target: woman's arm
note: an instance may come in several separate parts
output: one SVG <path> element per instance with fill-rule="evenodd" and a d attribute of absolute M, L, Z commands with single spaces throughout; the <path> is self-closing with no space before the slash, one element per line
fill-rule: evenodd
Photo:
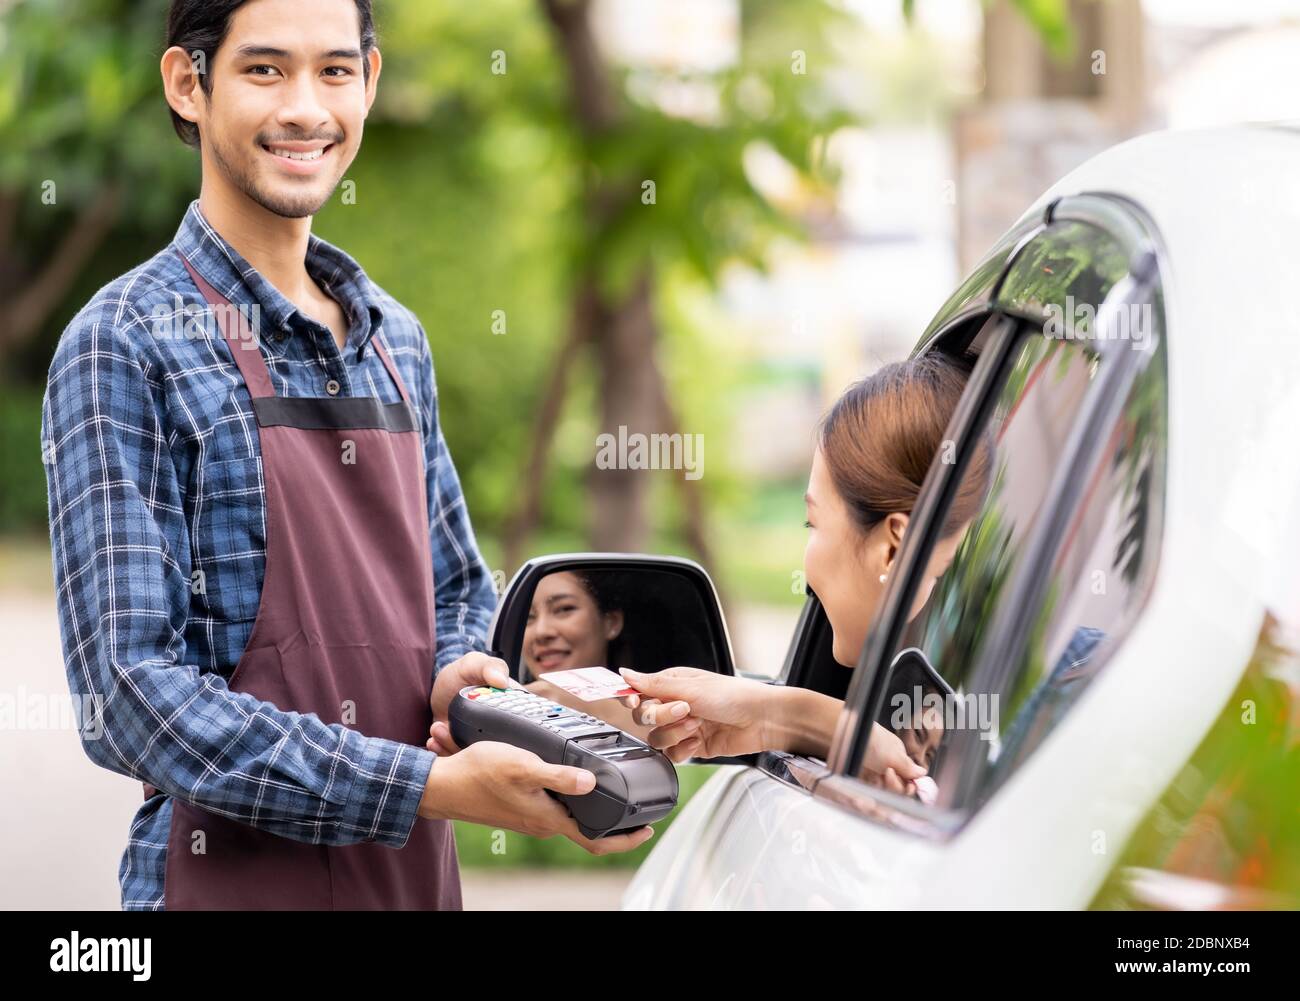
<path fill-rule="evenodd" d="M 843 704 L 840 700 L 810 690 L 771 684 L 684 667 L 677 667 L 653 674 L 642 674 L 623 669 L 622 675 L 641 695 L 628 697 L 624 703 L 634 710 L 633 717 L 640 725 L 656 724 L 647 737 L 647 743 L 664 750 L 672 760 L 732 756 L 774 750 L 826 758 Z M 926 770 L 909 757 L 900 738 L 878 724 L 874 723 L 864 762 L 864 773 L 886 776 L 892 773 L 904 783 L 924 775 Z M 678 721 L 663 724 L 654 717 L 668 701 L 687 703 L 690 712 Z"/>
<path fill-rule="evenodd" d="M 842 701 L 829 696 L 806 689 L 781 686 L 766 686 L 771 689 L 769 703 L 774 722 L 773 729 L 773 742 L 777 745 L 771 749 L 825 759 L 828 754 L 838 717 L 843 707 Z"/>

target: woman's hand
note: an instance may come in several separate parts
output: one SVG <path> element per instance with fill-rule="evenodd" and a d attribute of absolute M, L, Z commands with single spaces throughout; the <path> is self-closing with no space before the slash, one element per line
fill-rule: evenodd
<path fill-rule="evenodd" d="M 558 686 L 545 680 L 544 676 L 524 685 L 525 689 L 552 701 L 583 713 L 593 715 L 607 723 L 642 740 L 646 739 L 648 732 L 647 728 L 637 725 L 633 713 L 626 705 L 624 699 L 604 699 L 593 702 L 587 702 Z"/>
<path fill-rule="evenodd" d="M 902 795 L 916 795 L 915 780 L 925 775 L 927 770 L 908 755 L 904 743 L 897 735 L 878 723 L 874 722 L 862 768 L 863 776 L 870 784 L 883 787 Z"/>
<path fill-rule="evenodd" d="M 676 763 L 695 757 L 705 758 L 753 753 L 777 747 L 772 725 L 777 719 L 773 686 L 742 678 L 686 667 L 676 667 L 648 675 L 621 668 L 622 677 L 641 694 L 624 697 L 621 701 L 633 711 L 633 718 L 639 725 L 653 727 L 647 737 L 648 744 L 662 750 Z"/>

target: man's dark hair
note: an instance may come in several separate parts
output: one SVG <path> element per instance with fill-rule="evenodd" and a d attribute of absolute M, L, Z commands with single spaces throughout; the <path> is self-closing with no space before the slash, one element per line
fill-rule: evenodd
<path fill-rule="evenodd" d="M 175 46 L 185 49 L 193 60 L 197 52 L 203 53 L 203 72 L 199 75 L 200 84 L 207 97 L 211 100 L 212 84 L 211 68 L 216 52 L 226 37 L 231 16 L 249 0 L 172 0 L 168 19 L 165 49 Z M 360 48 L 364 58 L 376 44 L 376 38 L 371 0 L 354 0 L 360 18 Z M 197 126 L 170 110 L 174 130 L 186 144 L 198 147 L 200 138 Z M 368 81 L 369 63 L 363 59 L 363 76 Z"/>

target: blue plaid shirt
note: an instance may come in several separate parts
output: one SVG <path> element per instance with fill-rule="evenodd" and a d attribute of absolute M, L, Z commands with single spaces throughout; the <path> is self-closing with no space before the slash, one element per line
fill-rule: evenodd
<path fill-rule="evenodd" d="M 380 337 L 422 415 L 436 600 L 437 650 L 431 674 L 470 650 L 482 649 L 496 597 L 472 530 L 460 485 L 437 419 L 436 391 L 429 342 L 417 318 L 369 280 L 354 259 L 312 236 L 305 261 L 310 274 L 339 302 L 351 325 L 343 351 L 328 328 L 306 316 L 252 268 L 206 221 L 192 202 L 170 246 L 99 291 L 66 327 L 52 360 L 42 415 L 42 442 L 47 474 L 53 565 L 66 669 L 72 693 L 99 704 L 81 739 L 93 762 L 160 789 L 135 814 L 119 873 L 124 909 L 161 909 L 172 796 L 299 842 L 340 845 L 372 840 L 399 848 L 407 840 L 434 756 L 424 748 L 371 737 L 228 690 L 227 682 L 253 630 L 265 568 L 266 514 L 258 431 L 249 394 L 198 290 L 175 253 L 178 248 L 210 283 L 233 302 L 259 308 L 262 348 L 277 395 L 321 397 L 330 378 L 341 383 L 340 395 L 401 399 L 371 340 Z"/>

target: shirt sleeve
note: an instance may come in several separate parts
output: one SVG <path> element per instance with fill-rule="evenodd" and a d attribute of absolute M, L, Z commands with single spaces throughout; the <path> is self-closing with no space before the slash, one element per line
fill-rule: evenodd
<path fill-rule="evenodd" d="M 435 378 L 427 335 L 417 324 L 422 345 L 420 381 L 425 438 L 426 473 L 436 610 L 436 654 L 433 674 L 470 651 L 486 651 L 487 636 L 497 597 L 492 577 L 479 551 L 457 472 L 440 426 Z"/>
<path fill-rule="evenodd" d="M 408 839 L 434 758 L 426 749 L 376 738 L 230 690 L 224 678 L 187 661 L 184 634 L 190 608 L 190 541 L 178 478 L 168 443 L 164 388 L 127 334 L 146 321 L 122 302 L 88 306 L 64 331 L 52 362 L 42 410 L 42 446 L 47 478 L 53 566 L 65 666 L 74 701 L 91 708 L 80 731 L 83 748 L 95 764 L 150 784 L 170 796 L 274 834 L 304 842 L 341 845 L 371 840 L 400 848 Z"/>

